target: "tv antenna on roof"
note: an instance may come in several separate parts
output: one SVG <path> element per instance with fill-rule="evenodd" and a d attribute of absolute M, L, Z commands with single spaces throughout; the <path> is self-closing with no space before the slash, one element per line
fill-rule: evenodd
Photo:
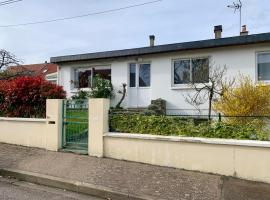
<path fill-rule="evenodd" d="M 240 31 L 241 33 L 242 21 L 242 4 L 241 0 L 237 0 L 240 1 L 236 3 L 234 2 L 233 1 L 233 5 L 229 5 L 226 7 L 234 9 L 234 13 L 239 10 L 240 18 Z"/>

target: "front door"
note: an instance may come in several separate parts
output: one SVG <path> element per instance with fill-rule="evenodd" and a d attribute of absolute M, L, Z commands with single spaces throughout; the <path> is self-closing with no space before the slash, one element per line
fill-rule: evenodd
<path fill-rule="evenodd" d="M 128 93 L 129 107 L 132 108 L 142 108 L 146 107 L 150 105 L 151 99 L 151 65 L 148 63 L 141 63 L 137 64 L 132 62 L 129 66 L 129 84 Z"/>

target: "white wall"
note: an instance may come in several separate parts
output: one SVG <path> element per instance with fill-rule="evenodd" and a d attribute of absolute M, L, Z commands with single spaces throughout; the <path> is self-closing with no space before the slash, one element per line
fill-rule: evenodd
<path fill-rule="evenodd" d="M 270 173 L 269 169 L 270 159 L 270 143 L 261 141 L 245 141 L 222 139 L 190 138 L 169 136 L 162 136 L 143 134 L 106 133 L 105 132 L 103 146 L 104 151 L 103 153 L 104 157 L 112 158 L 121 160 L 125 160 L 150 164 L 169 167 L 191 170 L 237 177 L 254 181 L 260 181 L 270 183 Z"/>
<path fill-rule="evenodd" d="M 14 118 L 0 117 L 0 142 L 31 147 L 35 147 L 42 148 L 53 151 L 57 151 L 61 146 L 62 115 L 62 100 L 54 99 L 47 99 L 46 106 L 46 119 L 24 118 Z"/>
<path fill-rule="evenodd" d="M 172 88 L 171 84 L 172 80 L 171 71 L 173 59 L 182 58 L 209 56 L 216 66 L 222 66 L 226 65 L 228 69 L 227 76 L 229 78 L 236 76 L 239 72 L 243 74 L 248 75 L 255 81 L 256 79 L 256 52 L 265 51 L 270 51 L 270 43 L 266 44 L 232 47 L 188 51 L 180 52 L 138 57 L 144 61 L 151 61 L 151 99 L 164 98 L 167 102 L 167 109 L 182 109 L 187 110 L 189 109 L 194 110 L 194 108 L 185 102 L 184 96 L 190 92 L 190 89 L 180 89 Z M 61 86 L 62 84 L 70 97 L 72 93 L 77 91 L 73 90 L 69 80 L 73 79 L 73 69 L 77 67 L 87 67 L 104 64 L 111 66 L 112 74 L 112 81 L 116 92 L 120 89 L 122 83 L 128 83 L 128 63 L 135 62 L 137 58 L 120 58 L 122 59 L 109 60 L 95 63 L 91 62 L 85 63 L 65 64 L 61 65 L 59 76 L 60 84 Z M 112 101 L 112 105 L 116 104 L 120 97 L 118 93 Z M 125 100 L 124 105 L 127 105 L 128 96 Z M 208 107 L 204 106 L 205 110 Z"/>

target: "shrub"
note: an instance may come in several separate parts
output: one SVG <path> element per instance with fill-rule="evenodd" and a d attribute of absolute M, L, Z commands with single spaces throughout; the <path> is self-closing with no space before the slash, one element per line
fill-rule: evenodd
<path fill-rule="evenodd" d="M 250 78 L 245 76 L 241 76 L 237 87 L 233 89 L 225 91 L 223 95 L 214 105 L 215 111 L 219 112 L 226 116 L 270 116 L 270 85 L 265 85 L 261 83 L 257 84 L 253 83 L 253 82 Z M 239 117 L 231 118 L 228 119 L 230 122 L 244 124 L 253 122 L 255 118 Z M 263 120 L 261 119 L 257 124 L 262 124 Z"/>
<path fill-rule="evenodd" d="M 76 93 L 78 94 L 76 94 L 71 97 L 74 101 L 75 100 L 80 99 L 78 100 L 87 99 L 89 96 L 89 92 L 87 91 L 80 90 Z"/>
<path fill-rule="evenodd" d="M 62 87 L 56 85 L 47 81 L 40 77 L 19 77 L 14 79 L 6 81 L 0 81 L 0 102 L 1 100 L 0 108 L 2 116 L 13 117 L 45 117 L 46 109 L 46 99 L 60 99 L 65 98 L 66 94 Z"/>
<path fill-rule="evenodd" d="M 113 87 L 110 81 L 106 79 L 101 78 L 100 75 L 96 75 L 93 80 L 93 86 L 91 87 L 90 96 L 90 97 L 95 98 L 111 98 L 113 95 Z"/>
<path fill-rule="evenodd" d="M 149 116 L 141 114 L 127 114 L 112 114 L 110 120 L 111 131 L 130 133 L 151 134 L 169 136 L 173 135 L 180 136 L 201 137 L 214 138 L 240 139 L 263 140 L 268 140 L 268 136 L 267 132 L 256 128 L 253 124 L 239 125 L 232 124 L 224 122 L 214 122 L 210 125 L 208 122 L 197 125 L 194 124 L 193 120 L 189 119 L 185 119 L 177 117 L 172 117 L 160 115 L 160 116 L 155 115 Z"/>

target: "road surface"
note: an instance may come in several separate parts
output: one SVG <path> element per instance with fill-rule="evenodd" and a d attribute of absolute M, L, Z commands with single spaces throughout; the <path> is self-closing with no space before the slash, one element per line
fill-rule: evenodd
<path fill-rule="evenodd" d="M 12 179 L 8 179 L 0 177 L 0 199 L 3 200 L 102 200 L 102 199 L 72 192 L 65 191 L 60 189 L 52 188 L 24 182 L 22 182 Z"/>

